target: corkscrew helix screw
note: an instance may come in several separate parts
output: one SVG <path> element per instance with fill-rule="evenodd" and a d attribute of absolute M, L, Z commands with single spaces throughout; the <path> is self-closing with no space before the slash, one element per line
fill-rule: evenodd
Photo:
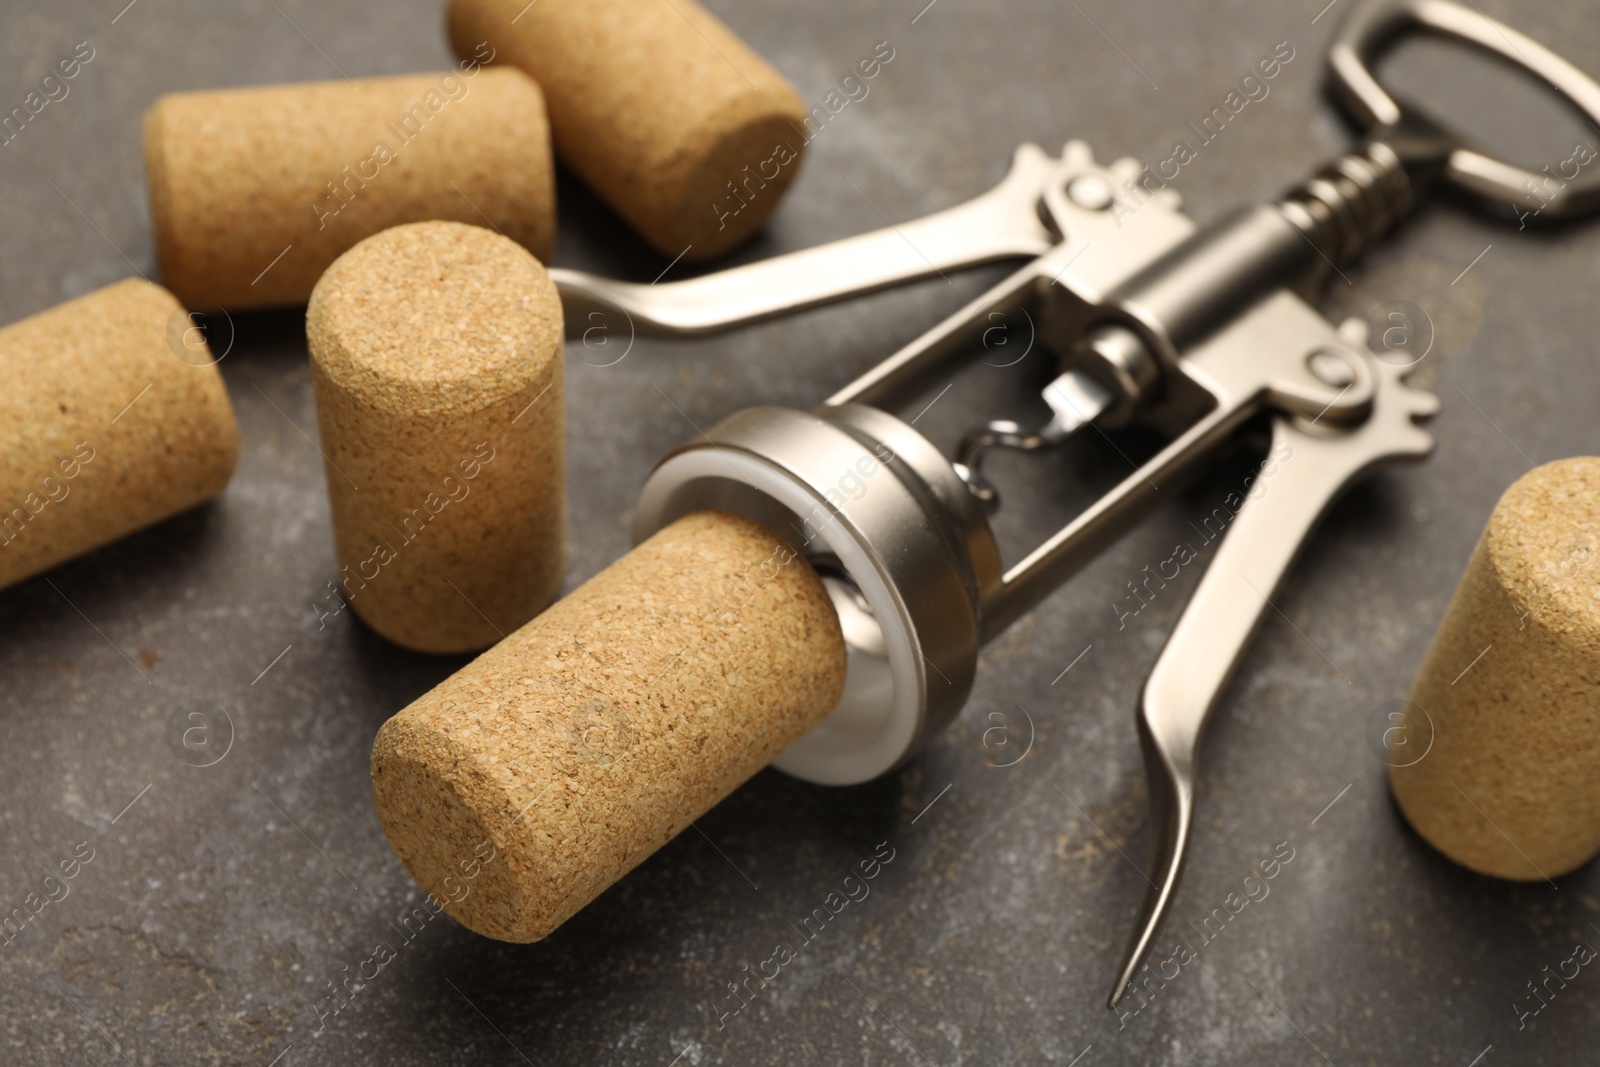
<path fill-rule="evenodd" d="M 1288 192 L 1279 203 L 1280 210 L 1334 266 L 1352 262 L 1391 229 L 1415 203 L 1411 170 L 1418 168 L 1415 155 L 1410 170 L 1400 154 L 1383 139 L 1368 141 L 1326 164 Z M 1444 143 L 1441 138 L 1438 150 L 1442 153 Z"/>

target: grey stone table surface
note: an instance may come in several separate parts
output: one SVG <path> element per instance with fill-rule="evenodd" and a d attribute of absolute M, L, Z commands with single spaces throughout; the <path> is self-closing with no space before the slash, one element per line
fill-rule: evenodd
<path fill-rule="evenodd" d="M 1200 569 L 1190 567 L 1141 612 L 1118 622 L 1125 586 L 1250 473 L 1246 457 L 1224 463 L 1182 492 L 984 652 L 973 700 L 957 723 L 903 771 L 862 787 L 826 790 L 764 771 L 546 941 L 521 947 L 481 939 L 445 918 L 402 924 L 422 898 L 387 846 L 370 801 L 367 757 L 379 724 L 464 662 L 403 653 L 345 614 L 318 620 L 335 569 L 300 311 L 243 315 L 223 366 L 244 446 L 232 485 L 217 501 L 0 593 L 0 911 L 19 905 L 61 859 L 93 853 L 61 898 L 0 952 L 0 1061 L 9 1064 L 1035 1064 L 1569 1064 L 1592 1061 L 1600 1028 L 1600 978 L 1584 970 L 1518 1027 L 1531 982 L 1600 934 L 1600 886 L 1592 866 L 1550 884 L 1505 884 L 1464 873 L 1411 834 L 1390 801 L 1371 721 L 1406 690 L 1493 501 L 1529 465 L 1595 450 L 1600 226 L 1525 229 L 1448 202 L 1428 207 L 1321 297 L 1332 318 L 1407 299 L 1428 313 L 1437 336 L 1418 376 L 1443 398 L 1434 459 L 1372 480 L 1339 504 L 1292 575 L 1221 707 L 1206 745 L 1194 855 L 1164 941 L 1223 902 L 1274 851 L 1293 860 L 1146 1008 L 1120 1019 L 1103 1002 L 1143 888 L 1146 795 L 1132 716 L 1138 690 Z M 1251 103 L 1174 182 L 1199 220 L 1291 183 L 1350 136 L 1320 92 L 1322 52 L 1349 0 L 826 2 L 711 2 L 815 103 L 882 40 L 895 58 L 817 137 L 793 193 L 745 259 L 837 238 L 959 202 L 998 180 L 1015 144 L 1085 138 L 1101 156 L 1158 161 L 1280 41 L 1295 53 L 1264 99 Z M 156 276 L 141 169 L 139 115 L 163 91 L 436 69 L 451 62 L 434 0 L 361 3 L 305 0 L 7 0 L 0 13 L 0 110 L 8 110 L 81 40 L 96 58 L 0 155 L 0 318 L 8 322 L 136 272 Z M 712 419 L 757 401 L 808 407 L 999 275 L 980 270 L 694 343 L 642 340 L 615 366 L 576 346 L 569 357 L 571 588 L 626 550 L 631 499 L 654 460 Z M 1600 136 L 1440 49 L 1414 48 L 1393 79 L 1538 165 Z M 1126 468 L 1110 446 L 1087 443 L 1068 454 L 994 464 L 1012 494 L 996 525 L 1013 560 Z M 1037 417 L 1048 362 L 1036 354 L 1007 369 L 976 362 L 917 424 L 944 448 L 991 416 Z M 647 280 L 665 268 L 573 179 L 563 176 L 559 262 Z M 1591 70 L 1600 69 L 1600 18 L 1582 1 L 1481 4 Z M 735 1001 L 731 992 L 879 847 L 892 861 L 774 980 Z M 188 766 L 168 737 L 174 713 L 205 707 L 232 745 L 213 766 Z"/>

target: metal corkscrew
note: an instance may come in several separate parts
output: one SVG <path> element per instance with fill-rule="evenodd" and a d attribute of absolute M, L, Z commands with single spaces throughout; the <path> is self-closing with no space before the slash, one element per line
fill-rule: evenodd
<path fill-rule="evenodd" d="M 1405 371 L 1375 357 L 1359 319 L 1335 328 L 1307 302 L 1322 281 L 1388 233 L 1431 188 L 1446 184 L 1489 204 L 1536 209 L 1546 218 L 1570 217 L 1600 207 L 1600 172 L 1553 187 L 1547 177 L 1499 160 L 1396 101 L 1370 73 L 1374 61 L 1405 36 L 1422 32 L 1474 46 L 1536 77 L 1595 124 L 1600 124 L 1600 86 L 1554 53 L 1486 16 L 1444 0 L 1367 0 L 1348 16 L 1329 52 L 1330 85 L 1336 100 L 1366 133 L 1359 143 L 1275 201 L 1265 197 L 1203 229 L 1181 212 L 1177 195 L 1127 160 L 1101 166 L 1082 142 L 1069 142 L 1058 158 L 1024 144 L 1001 184 L 971 202 L 915 222 L 688 281 L 646 286 L 553 269 L 576 333 L 596 314 L 625 313 L 639 331 L 697 335 L 983 262 L 1023 258 L 1020 268 L 808 412 L 763 406 L 734 413 L 664 458 L 643 485 L 633 525 L 640 540 L 685 514 L 710 506 L 747 515 L 787 538 L 823 572 L 850 648 L 845 697 L 829 718 L 774 762 L 780 769 L 821 784 L 859 783 L 895 768 L 958 713 L 971 689 L 979 650 L 1073 575 L 1259 414 L 1270 412 L 1274 447 L 1293 454 L 1269 493 L 1246 498 L 1144 687 L 1137 720 L 1152 804 L 1152 884 L 1109 1000 L 1115 1007 L 1139 971 L 1178 885 L 1193 820 L 1197 758 L 1203 729 L 1273 594 L 1320 517 L 1343 489 L 1376 466 L 1426 457 L 1433 441 L 1417 424 L 1438 409 L 1434 395 L 1405 384 Z M 1030 452 L 1066 447 L 1089 427 L 1103 432 L 1131 424 L 1156 429 L 1168 443 L 1021 560 L 1004 567 L 989 519 L 1002 497 L 982 471 L 984 457 L 999 447 Z M 894 413 L 969 354 L 992 313 L 1026 309 L 1060 368 L 1042 395 L 1052 415 L 1043 427 L 996 420 L 971 432 L 949 458 Z"/>

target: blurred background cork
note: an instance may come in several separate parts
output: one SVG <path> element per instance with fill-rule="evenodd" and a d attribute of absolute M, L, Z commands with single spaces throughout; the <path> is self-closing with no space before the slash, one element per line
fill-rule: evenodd
<path fill-rule="evenodd" d="M 546 95 L 557 154 L 662 255 L 696 263 L 717 257 L 749 239 L 766 222 L 797 175 L 808 136 L 806 107 L 788 80 L 695 0 L 450 0 L 448 20 L 450 38 L 458 55 L 469 57 L 486 41 L 495 51 L 495 63 L 515 65 L 535 77 Z"/>
<path fill-rule="evenodd" d="M 131 277 L 0 330 L 0 586 L 8 585 L 207 500 L 226 488 L 240 448 L 233 411 L 209 347 L 193 328 L 188 313 L 165 289 Z"/>
<path fill-rule="evenodd" d="M 397 224 L 438 219 L 492 226 L 546 260 L 554 249 L 554 176 L 543 97 L 536 85 L 514 69 L 485 70 L 469 50 L 459 69 L 394 77 L 172 94 L 158 100 L 144 118 L 145 164 L 156 247 L 164 282 L 190 306 L 236 310 L 304 303 L 318 278 L 339 254 L 366 237 Z"/>

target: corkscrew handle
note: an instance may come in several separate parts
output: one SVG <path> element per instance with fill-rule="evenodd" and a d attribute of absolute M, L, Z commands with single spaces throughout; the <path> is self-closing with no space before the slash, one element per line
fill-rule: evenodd
<path fill-rule="evenodd" d="M 1492 55 L 1543 83 L 1600 129 L 1600 85 L 1568 61 L 1526 36 L 1474 9 L 1444 0 L 1368 0 L 1355 9 L 1341 27 L 1329 51 L 1329 84 L 1336 101 L 1358 125 L 1368 130 L 1401 126 L 1413 116 L 1392 97 L 1371 71 L 1376 60 L 1406 38 L 1419 33 L 1465 44 Z M 1442 167 L 1441 179 L 1490 202 L 1524 206 L 1552 219 L 1580 215 L 1600 207 L 1600 167 L 1585 175 L 1580 167 L 1596 158 L 1593 148 L 1569 175 L 1534 172 L 1498 159 L 1457 139 Z"/>

